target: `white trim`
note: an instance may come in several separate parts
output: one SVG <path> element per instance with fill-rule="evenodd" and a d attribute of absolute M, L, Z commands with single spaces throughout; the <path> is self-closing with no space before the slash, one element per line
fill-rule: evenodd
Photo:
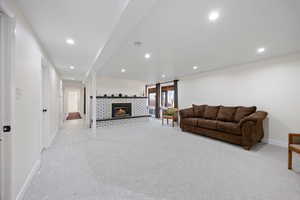
<path fill-rule="evenodd" d="M 288 146 L 287 142 L 279 140 L 273 139 L 266 139 L 262 141 L 265 143 L 270 144 L 278 146 L 285 148 L 289 147 Z"/>
<path fill-rule="evenodd" d="M 5 2 L 0 1 L 0 11 L 7 15 L 8 16 L 12 18 L 14 18 L 14 14 L 8 9 L 4 3 Z"/>
<path fill-rule="evenodd" d="M 0 118 L 0 126 L 6 125 L 10 125 L 11 129 L 10 133 L 5 133 L 0 132 L 1 138 L 2 139 L 0 147 L 1 148 L 0 163 L 0 199 L 11 199 L 12 191 L 12 138 L 14 131 L 15 124 L 14 119 L 15 119 L 14 114 L 15 98 L 14 89 L 14 50 L 15 38 L 14 34 L 15 26 L 15 20 L 7 15 L 6 13 L 0 12 L 0 45 L 1 43 L 0 52 L 0 111 L 1 109 Z M 2 11 L 2 6 L 0 8 Z"/>
<path fill-rule="evenodd" d="M 50 139 L 49 143 L 47 147 L 48 148 L 52 146 L 55 138 L 58 133 L 58 130 L 56 130 Z"/>
<path fill-rule="evenodd" d="M 92 72 L 91 79 L 91 86 L 92 90 L 91 92 L 93 97 L 92 100 L 92 122 L 93 120 L 92 126 L 92 130 L 95 131 L 96 131 L 96 104 L 97 100 L 96 102 L 97 91 L 96 78 L 96 72 L 94 72 L 93 74 Z"/>
<path fill-rule="evenodd" d="M 26 192 L 31 183 L 33 178 L 40 168 L 41 164 L 41 160 L 37 160 L 34 165 L 27 177 L 22 187 L 21 188 L 21 189 L 16 198 L 16 200 L 23 200 Z"/>

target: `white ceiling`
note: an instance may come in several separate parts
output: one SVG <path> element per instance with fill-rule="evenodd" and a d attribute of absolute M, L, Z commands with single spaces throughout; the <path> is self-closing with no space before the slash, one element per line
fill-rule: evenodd
<path fill-rule="evenodd" d="M 66 79 L 72 77 L 82 80 L 93 65 L 100 75 L 154 82 L 160 80 L 167 80 L 182 76 L 234 65 L 265 59 L 271 57 L 288 54 L 300 50 L 300 0 L 253 0 L 249 1 L 233 0 L 141 0 L 91 0 L 87 1 L 61 0 L 17 0 L 54 63 Z M 214 24 L 208 20 L 208 13 L 213 10 L 220 12 L 220 17 Z M 64 42 L 67 37 L 73 37 L 77 45 L 69 46 Z M 263 46 L 267 51 L 261 55 L 256 54 L 256 49 Z M 152 54 L 150 60 L 145 60 L 144 55 L 147 51 Z M 143 44 L 139 48 L 133 45 L 134 41 L 139 41 Z M 73 72 L 68 67 L 73 64 L 76 68 Z M 199 67 L 197 71 L 192 69 L 194 65 Z M 122 68 L 126 69 L 126 73 L 121 73 Z M 163 73 L 166 77 L 162 78 Z"/>
<path fill-rule="evenodd" d="M 98 70 L 101 75 L 118 77 L 122 78 L 143 80 L 149 82 L 172 79 L 185 75 L 193 74 L 228 66 L 250 62 L 286 54 L 300 50 L 300 0 L 253 0 L 249 1 L 233 0 L 224 0 L 220 1 L 210 0 L 165 0 L 163 1 L 157 1 L 155 6 L 149 12 L 146 17 L 135 26 L 119 45 L 118 49 L 111 53 L 110 59 L 100 66 L 98 66 Z M 216 10 L 220 12 L 220 17 L 215 23 L 211 23 L 208 19 L 208 15 L 211 10 Z M 256 54 L 256 49 L 263 46 L 266 48 L 266 52 L 261 55 Z M 134 40 L 142 42 L 142 47 L 137 47 L 133 45 Z M 145 60 L 144 55 L 146 52 L 150 52 L 152 56 L 149 60 Z M 193 65 L 199 66 L 198 70 L 192 70 Z M 126 73 L 121 73 L 122 68 L 126 69 Z M 162 78 L 163 73 L 166 77 Z"/>
<path fill-rule="evenodd" d="M 55 66 L 57 67 L 64 79 L 76 78 L 74 79 L 79 80 L 84 78 L 86 73 L 91 66 L 99 50 L 103 48 L 115 26 L 116 26 L 123 11 L 126 7 L 129 0 L 49 0 L 17 0 L 24 14 L 28 19 Z M 75 46 L 66 45 L 65 41 L 68 37 L 75 39 Z M 75 66 L 75 70 L 70 70 L 69 65 Z"/>

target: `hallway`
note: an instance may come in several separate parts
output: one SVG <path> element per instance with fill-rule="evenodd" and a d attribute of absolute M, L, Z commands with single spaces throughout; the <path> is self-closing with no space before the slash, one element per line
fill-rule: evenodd
<path fill-rule="evenodd" d="M 141 200 L 166 199 L 170 200 L 183 199 L 192 200 L 196 199 L 209 200 L 219 199 L 230 200 L 250 199 L 261 200 L 277 200 L 287 199 L 294 200 L 298 198 L 300 193 L 299 187 L 300 163 L 295 161 L 294 171 L 286 171 L 286 149 L 270 145 L 258 145 L 251 151 L 244 151 L 241 147 L 208 138 L 182 132 L 177 128 L 172 128 L 168 126 L 161 126 L 160 121 L 152 120 L 148 123 L 142 122 L 136 124 L 97 129 L 96 135 L 86 128 L 83 120 L 72 120 L 67 122 L 57 136 L 52 147 L 44 152 L 40 171 L 36 176 L 26 194 L 25 200 L 118 200 L 122 199 Z"/>

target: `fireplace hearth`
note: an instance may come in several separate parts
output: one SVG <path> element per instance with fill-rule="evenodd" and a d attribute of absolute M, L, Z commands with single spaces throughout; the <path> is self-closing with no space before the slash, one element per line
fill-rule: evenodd
<path fill-rule="evenodd" d="M 132 115 L 132 108 L 131 103 L 112 103 L 112 118 L 117 118 L 128 117 Z"/>

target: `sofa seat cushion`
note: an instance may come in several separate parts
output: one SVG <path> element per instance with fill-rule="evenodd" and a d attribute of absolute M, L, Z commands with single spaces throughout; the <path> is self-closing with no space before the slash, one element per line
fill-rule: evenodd
<path fill-rule="evenodd" d="M 217 118 L 217 120 L 228 122 L 232 122 L 234 121 L 235 113 L 237 109 L 237 107 L 233 107 L 221 106 L 218 113 Z"/>
<path fill-rule="evenodd" d="M 228 133 L 236 135 L 241 135 L 241 132 L 240 127 L 238 123 L 229 122 L 225 122 L 219 121 L 217 123 L 217 130 L 219 131 Z"/>
<path fill-rule="evenodd" d="M 206 106 L 207 105 L 194 105 L 193 103 L 193 109 L 194 117 L 196 117 L 203 118 Z"/>
<path fill-rule="evenodd" d="M 185 125 L 190 126 L 197 127 L 197 122 L 199 118 L 186 118 L 182 119 L 182 124 Z"/>
<path fill-rule="evenodd" d="M 204 118 L 207 119 L 216 120 L 217 116 L 220 106 L 206 106 L 204 114 Z"/>
<path fill-rule="evenodd" d="M 217 121 L 213 120 L 202 119 L 198 119 L 198 127 L 210 129 L 216 130 L 217 128 Z"/>
<path fill-rule="evenodd" d="M 239 121 L 240 123 L 240 120 L 247 116 L 248 116 L 256 111 L 256 106 L 251 106 L 253 107 L 238 107 L 235 114 L 234 121 L 238 123 Z"/>

